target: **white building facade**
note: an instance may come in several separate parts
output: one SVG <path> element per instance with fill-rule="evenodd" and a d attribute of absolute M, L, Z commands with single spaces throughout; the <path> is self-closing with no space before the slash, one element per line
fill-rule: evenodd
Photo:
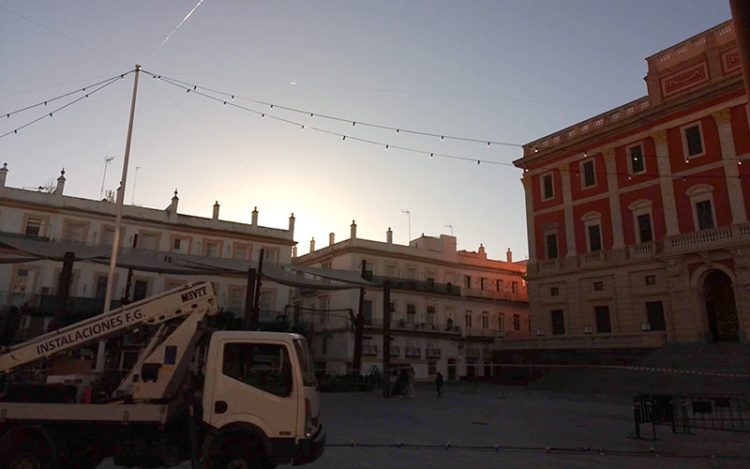
<path fill-rule="evenodd" d="M 364 262 L 365 277 L 380 285 L 386 279 L 390 281 L 391 325 L 390 360 L 393 367 L 409 365 L 414 367 L 417 380 L 432 380 L 439 370 L 447 380 L 493 377 L 492 352 L 494 338 L 506 336 L 527 336 L 529 332 L 528 300 L 524 278 L 526 270 L 525 262 L 513 262 L 509 249 L 507 261 L 488 259 L 483 245 L 476 253 L 456 249 L 456 237 L 447 235 L 436 237 L 422 236 L 411 241 L 408 246 L 393 244 L 391 229 L 387 233 L 385 242 L 356 238 L 356 224 L 352 222 L 350 239 L 336 243 L 332 233 L 327 247 L 316 250 L 312 240 L 310 253 L 294 259 L 295 265 L 360 272 Z M 311 292 L 300 294 L 295 303 L 312 328 L 312 344 L 318 368 L 329 374 L 342 374 L 352 369 L 355 335 L 350 313 L 356 315 L 359 309 L 360 291 L 354 289 L 332 292 Z M 362 372 L 366 373 L 374 367 L 383 370 L 383 290 L 379 287 L 365 288 L 363 307 L 364 324 Z"/>
<path fill-rule="evenodd" d="M 168 206 L 164 210 L 124 205 L 121 236 L 121 247 L 153 252 L 156 257 L 178 253 L 199 259 L 214 258 L 239 259 L 257 262 L 262 248 L 265 263 L 287 264 L 291 263 L 295 218 L 291 215 L 287 229 L 263 227 L 258 224 L 258 210 L 253 210 L 250 224 L 219 220 L 219 202 L 214 205 L 212 219 L 178 213 L 177 191 Z M 0 234 L 46 242 L 105 247 L 113 244 L 116 205 L 111 202 L 72 197 L 64 194 L 65 176 L 63 170 L 54 190 L 50 193 L 9 187 L 5 184 L 9 170 L 4 166 L 0 171 Z M 5 244 L 0 247 L 0 306 L 11 304 L 17 306 L 25 305 L 30 310 L 39 309 L 57 294 L 58 279 L 62 265 L 60 261 L 46 260 L 5 263 L 15 258 L 28 256 Z M 182 275 L 125 269 L 117 267 L 112 299 L 134 301 L 195 280 L 210 280 L 215 283 L 221 307 L 242 317 L 244 309 L 247 279 L 240 275 Z M 74 264 L 69 294 L 75 306 L 77 298 L 99 300 L 102 306 L 107 284 L 108 261 L 92 262 L 78 260 Z M 261 320 L 275 318 L 275 313 L 284 311 L 292 289 L 286 286 L 263 282 L 260 299 Z"/>

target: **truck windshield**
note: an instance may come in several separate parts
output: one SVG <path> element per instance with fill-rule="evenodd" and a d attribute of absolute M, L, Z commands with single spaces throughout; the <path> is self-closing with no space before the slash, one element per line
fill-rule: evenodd
<path fill-rule="evenodd" d="M 299 361 L 302 373 L 303 381 L 304 386 L 317 386 L 317 382 L 307 341 L 303 338 L 299 339 L 295 339 L 294 342 L 295 349 L 299 358 Z"/>

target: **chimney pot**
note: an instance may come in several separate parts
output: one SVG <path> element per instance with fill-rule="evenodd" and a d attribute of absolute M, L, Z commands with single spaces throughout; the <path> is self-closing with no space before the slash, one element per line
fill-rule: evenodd
<path fill-rule="evenodd" d="M 310 248 L 309 252 L 312 253 L 315 251 L 315 240 L 313 236 L 310 241 Z"/>
<path fill-rule="evenodd" d="M 219 204 L 217 200 L 213 206 L 213 220 L 218 220 L 219 218 L 220 205 Z"/>
<path fill-rule="evenodd" d="M 295 219 L 294 213 L 291 213 L 289 220 L 288 230 L 290 233 L 293 240 L 294 235 L 294 231 L 296 218 Z"/>
<path fill-rule="evenodd" d="M 332 232 L 330 233 L 329 234 L 329 246 L 331 246 L 335 244 L 335 234 L 336 233 Z"/>
<path fill-rule="evenodd" d="M 59 196 L 63 196 L 64 188 L 66 180 L 65 175 L 64 177 L 65 172 L 64 167 L 61 171 L 60 175 L 57 179 L 57 185 L 53 193 Z"/>
<path fill-rule="evenodd" d="M 391 227 L 389 227 L 386 234 L 387 236 L 387 242 L 388 244 L 392 244 L 393 240 L 393 233 Z"/>
<path fill-rule="evenodd" d="M 350 227 L 350 238 L 354 239 L 355 238 L 357 237 L 357 225 L 354 219 Z"/>
<path fill-rule="evenodd" d="M 5 187 L 8 170 L 7 167 L 7 163 L 4 163 L 2 168 L 0 168 L 0 187 Z"/>
<path fill-rule="evenodd" d="M 513 258 L 511 249 L 509 247 L 506 252 L 506 260 L 508 263 L 512 263 L 513 262 Z"/>
<path fill-rule="evenodd" d="M 258 214 L 257 205 L 252 212 L 252 220 L 251 222 L 253 226 L 257 226 L 258 224 Z"/>

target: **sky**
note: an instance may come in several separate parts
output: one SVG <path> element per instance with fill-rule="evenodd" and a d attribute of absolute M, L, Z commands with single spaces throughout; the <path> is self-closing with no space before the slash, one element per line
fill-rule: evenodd
<path fill-rule="evenodd" d="M 482 242 L 491 258 L 505 259 L 505 249 L 512 249 L 515 261 L 528 257 L 524 197 L 519 170 L 507 164 L 522 156 L 518 146 L 645 95 L 646 57 L 731 18 L 728 0 L 409 0 L 218 1 L 0 0 L 0 116 L 127 72 L 139 64 L 148 72 L 189 83 L 199 92 L 219 91 L 236 97 L 227 105 L 142 73 L 139 81 L 125 202 L 165 209 L 177 188 L 180 213 L 210 217 L 215 200 L 221 204 L 221 219 L 250 223 L 252 207 L 258 207 L 260 225 L 285 229 L 291 212 L 296 216 L 295 236 L 300 254 L 307 253 L 311 236 L 319 247 L 327 245 L 329 232 L 334 232 L 337 241 L 348 238 L 352 219 L 358 223 L 358 237 L 383 241 L 390 226 L 397 244 L 422 235 L 455 234 L 459 249 L 476 250 Z M 34 188 L 51 182 L 66 168 L 65 194 L 93 199 L 117 187 L 121 175 L 134 77 L 133 73 L 86 98 L 0 140 L 0 163 L 8 162 L 8 186 Z M 78 94 L 0 119 L 1 136 L 82 95 Z M 425 132 L 435 137 L 355 125 L 352 121 Z M 398 146 L 467 158 L 458 160 L 399 150 Z M 438 138 L 442 135 L 514 144 L 500 145 Z M 311 115 L 286 111 L 278 107 L 309 111 Z"/>

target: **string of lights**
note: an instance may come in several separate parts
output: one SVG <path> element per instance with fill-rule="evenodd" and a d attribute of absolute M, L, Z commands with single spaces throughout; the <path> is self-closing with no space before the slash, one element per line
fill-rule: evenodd
<path fill-rule="evenodd" d="M 108 78 L 72 91 L 50 98 L 14 111 L 4 113 L 0 113 L 0 115 L 9 118 L 14 115 L 40 106 L 46 106 L 50 103 L 78 93 L 85 93 L 91 89 L 118 78 L 122 78 L 129 73 L 133 71 L 131 71 Z"/>
<path fill-rule="evenodd" d="M 18 134 L 19 131 L 36 123 L 44 119 L 53 117 L 54 114 L 67 108 L 80 101 L 87 99 L 92 95 L 98 92 L 125 77 L 131 71 L 112 78 L 106 81 L 101 85 L 92 89 L 81 96 L 55 109 L 5 133 L 0 135 L 0 139 L 10 135 Z"/>
<path fill-rule="evenodd" d="M 272 109 L 277 109 L 305 115 L 345 123 L 350 123 L 354 126 L 360 126 L 392 131 L 396 133 L 401 133 L 438 138 L 441 140 L 451 140 L 484 144 L 488 146 L 493 145 L 515 147 L 522 148 L 521 144 L 498 141 L 490 139 L 481 139 L 435 133 L 371 123 L 354 119 L 345 118 L 322 113 L 285 106 L 265 101 L 238 95 L 187 82 L 174 78 L 163 75 L 155 75 L 149 72 L 145 72 L 157 79 L 164 79 L 196 91 L 199 89 L 226 97 L 230 97 L 230 100 L 239 99 L 270 107 Z"/>
<path fill-rule="evenodd" d="M 189 87 L 148 71 L 141 70 L 145 73 L 160 81 L 184 90 L 188 93 L 194 94 L 219 103 L 252 113 L 262 118 L 267 118 L 294 126 L 302 130 L 310 130 L 338 137 L 343 141 L 349 140 L 379 146 L 386 150 L 392 149 L 427 156 L 431 158 L 442 158 L 472 162 L 478 165 L 485 164 L 514 167 L 513 163 L 485 159 L 477 157 L 472 157 L 425 150 L 373 140 L 342 133 L 296 121 L 238 104 L 231 99 L 236 95 L 231 95 L 228 100 L 214 96 L 199 90 L 197 86 Z"/>

